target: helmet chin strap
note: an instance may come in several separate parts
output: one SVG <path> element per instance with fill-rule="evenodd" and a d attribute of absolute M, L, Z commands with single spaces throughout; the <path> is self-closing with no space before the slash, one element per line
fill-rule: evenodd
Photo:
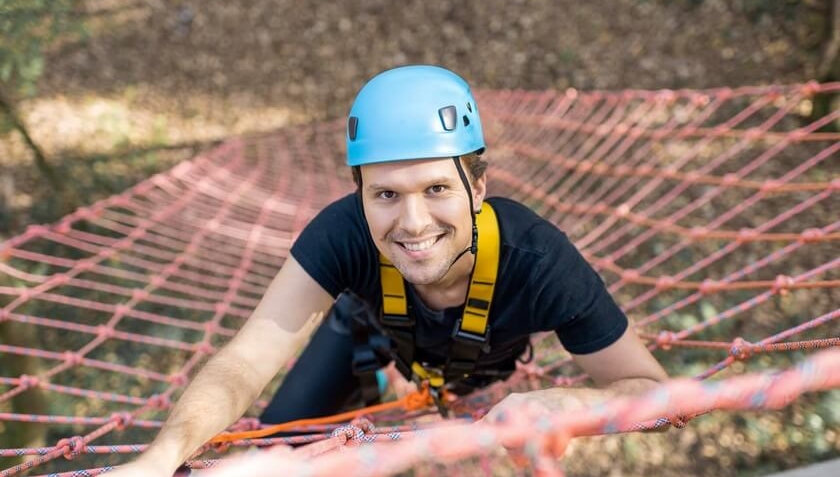
<path fill-rule="evenodd" d="M 469 182 L 461 164 L 460 157 L 455 156 L 453 159 L 460 178 L 468 194 L 469 208 L 471 216 L 472 228 L 472 232 L 471 245 L 458 254 L 448 267 L 447 272 L 465 253 L 469 252 L 474 255 L 476 254 L 478 249 L 477 245 L 478 231 L 476 223 L 476 213 L 473 201 L 471 188 Z"/>

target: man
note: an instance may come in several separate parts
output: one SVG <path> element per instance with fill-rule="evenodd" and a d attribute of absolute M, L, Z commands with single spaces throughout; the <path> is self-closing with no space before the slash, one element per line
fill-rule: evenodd
<path fill-rule="evenodd" d="M 317 317 L 331 309 L 261 418 L 271 423 L 335 413 L 347 405 L 355 390 L 367 401 L 376 400 L 370 385 L 374 370 L 392 359 L 405 376 L 434 383 L 433 387 L 463 393 L 508 376 L 527 349 L 529 334 L 553 329 L 578 365 L 592 377 L 598 389 L 552 389 L 508 396 L 492 412 L 497 413 L 509 406 L 533 403 L 548 409 L 563 409 L 615 395 L 639 392 L 666 378 L 666 374 L 628 326 L 627 319 L 605 290 L 604 284 L 561 231 L 520 204 L 500 197 L 486 201 L 486 163 L 480 157 L 485 147 L 477 105 L 465 81 L 447 69 L 431 66 L 406 66 L 382 72 L 367 83 L 358 94 L 351 109 L 346 130 L 348 160 L 359 190 L 327 206 L 302 232 L 280 272 L 243 328 L 194 378 L 149 449 L 119 475 L 169 475 L 193 450 L 241 416 L 272 378 L 302 346 Z"/>

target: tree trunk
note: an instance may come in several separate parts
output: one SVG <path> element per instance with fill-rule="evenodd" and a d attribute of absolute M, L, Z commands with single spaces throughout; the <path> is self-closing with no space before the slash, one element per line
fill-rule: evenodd
<path fill-rule="evenodd" d="M 40 447 L 46 444 L 47 425 L 22 422 L 5 422 L 0 437 L 0 448 Z M 34 326 L 16 322 L 0 322 L 0 343 L 13 343 L 35 349 L 41 348 Z M 44 391 L 38 387 L 26 391 L 11 399 L 11 412 L 22 414 L 30 414 L 45 415 L 49 414 L 48 400 Z M 4 377 L 18 377 L 22 375 L 38 376 L 42 371 L 37 358 L 0 353 L 0 368 Z M 13 465 L 23 462 L 25 458 L 21 457 L 12 459 Z M 9 402 L 1 404 L 8 406 Z"/>
<path fill-rule="evenodd" d="M 833 0 L 831 7 L 831 11 L 830 36 L 817 70 L 817 79 L 820 81 L 826 81 L 838 79 L 838 69 L 840 69 L 840 62 L 838 62 L 840 55 L 840 0 Z"/>
<path fill-rule="evenodd" d="M 48 162 L 45 155 L 29 133 L 24 123 L 18 114 L 13 102 L 0 90 L 0 109 L 9 119 L 14 127 L 21 135 L 33 155 L 36 166 L 52 187 L 57 191 L 62 191 L 64 188 L 64 183 L 59 177 L 54 168 Z"/>
<path fill-rule="evenodd" d="M 834 81 L 840 79 L 840 0 L 833 0 L 831 4 L 831 12 L 830 35 L 817 70 L 817 81 L 824 82 Z M 810 119 L 816 120 L 832 112 L 838 94 L 818 94 L 813 99 L 813 106 Z M 823 127 L 820 131 L 827 132 L 836 132 L 839 128 L 840 121 L 835 121 Z"/>

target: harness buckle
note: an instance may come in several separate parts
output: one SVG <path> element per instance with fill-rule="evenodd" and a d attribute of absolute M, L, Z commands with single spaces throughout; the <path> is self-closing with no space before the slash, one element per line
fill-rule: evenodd
<path fill-rule="evenodd" d="M 449 415 L 449 409 L 447 408 L 443 398 L 443 392 L 442 388 L 435 387 L 433 386 L 429 386 L 429 392 L 438 410 L 442 417 L 447 418 Z"/>
<path fill-rule="evenodd" d="M 402 315 L 388 314 L 383 313 L 381 316 L 381 321 L 384 326 L 393 327 L 406 328 L 415 326 L 415 321 L 411 314 L 406 315 Z"/>
<path fill-rule="evenodd" d="M 456 323 L 452 335 L 452 339 L 458 342 L 474 346 L 477 345 L 481 347 L 482 352 L 489 353 L 491 349 L 490 344 L 491 329 L 489 325 L 487 325 L 484 335 L 482 335 L 463 330 L 461 326 L 462 322 L 462 318 L 459 318 Z"/>
<path fill-rule="evenodd" d="M 359 376 L 368 373 L 374 372 L 381 367 L 380 361 L 371 347 L 364 345 L 358 345 L 354 347 L 351 367 L 354 375 Z"/>

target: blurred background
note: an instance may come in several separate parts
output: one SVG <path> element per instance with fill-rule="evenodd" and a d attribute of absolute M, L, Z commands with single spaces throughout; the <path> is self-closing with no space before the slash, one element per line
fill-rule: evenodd
<path fill-rule="evenodd" d="M 28 224 L 52 222 L 78 207 L 116 193 L 234 135 L 261 135 L 285 126 L 342 118 L 362 83 L 380 70 L 407 63 L 434 63 L 456 70 L 477 89 L 602 90 L 708 88 L 840 80 L 840 0 L 591 0 L 583 3 L 564 0 L 385 1 L 295 2 L 288 0 L 243 0 L 236 2 L 137 0 L 0 0 L 0 241 L 22 232 Z M 570 475 L 758 475 L 840 455 L 840 391 L 818 399 L 809 396 L 782 413 L 742 413 L 702 418 L 678 433 L 593 440 L 579 445 L 567 460 Z M 837 104 L 824 97 L 801 114 L 819 117 Z M 0 428 L 0 447 L 19 445 L 21 441 L 3 442 Z"/>
<path fill-rule="evenodd" d="M 658 89 L 726 87 L 836 79 L 838 42 L 835 0 L 616 0 L 579 2 L 563 0 L 401 1 L 294 2 L 290 0 L 245 0 L 234 2 L 139 0 L 0 0 L 0 239 L 7 238 L 32 222 L 51 222 L 79 206 L 114 193 L 231 135 L 256 134 L 288 125 L 343 117 L 362 82 L 381 70 L 405 63 L 439 63 L 463 75 L 475 88 L 553 89 Z"/>

